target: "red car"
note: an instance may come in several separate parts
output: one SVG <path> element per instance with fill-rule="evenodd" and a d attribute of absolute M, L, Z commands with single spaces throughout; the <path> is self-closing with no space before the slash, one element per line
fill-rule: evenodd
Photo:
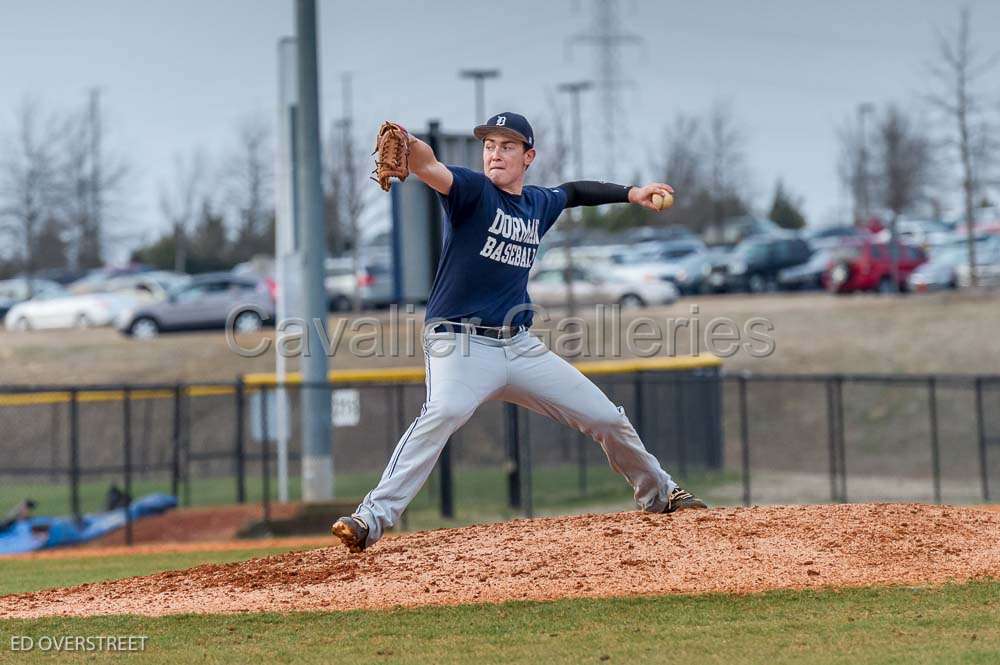
<path fill-rule="evenodd" d="M 838 261 L 827 270 L 823 277 L 823 284 L 830 293 L 848 293 L 862 291 L 877 291 L 883 293 L 891 293 L 906 290 L 909 276 L 916 268 L 927 260 L 925 252 L 921 249 L 912 245 L 898 244 L 899 260 L 898 289 L 892 283 L 893 263 L 890 243 L 874 243 L 867 240 L 840 257 Z"/>

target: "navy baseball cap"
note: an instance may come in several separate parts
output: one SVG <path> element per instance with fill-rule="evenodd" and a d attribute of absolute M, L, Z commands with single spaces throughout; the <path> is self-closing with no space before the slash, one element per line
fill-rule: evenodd
<path fill-rule="evenodd" d="M 534 147 L 533 131 L 529 122 L 523 115 L 511 112 L 504 112 L 493 116 L 484 124 L 474 128 L 474 137 L 483 141 L 488 134 L 498 132 L 510 135 L 526 144 L 528 149 Z"/>

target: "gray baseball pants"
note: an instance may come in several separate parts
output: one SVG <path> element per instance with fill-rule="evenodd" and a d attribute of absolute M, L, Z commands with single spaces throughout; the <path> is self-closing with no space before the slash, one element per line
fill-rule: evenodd
<path fill-rule="evenodd" d="M 647 512 L 662 512 L 675 483 L 643 445 L 622 407 L 616 407 L 596 385 L 569 363 L 551 351 L 526 330 L 511 338 L 498 340 L 483 336 L 447 332 L 425 334 L 424 343 L 427 397 L 419 414 L 401 437 L 377 486 L 366 496 L 355 512 L 369 527 L 367 546 L 379 541 L 385 529 L 394 527 L 403 511 L 425 483 L 449 437 L 467 421 L 481 404 L 491 399 L 515 403 L 589 435 L 603 448 L 611 467 L 631 484 L 637 506 Z"/>

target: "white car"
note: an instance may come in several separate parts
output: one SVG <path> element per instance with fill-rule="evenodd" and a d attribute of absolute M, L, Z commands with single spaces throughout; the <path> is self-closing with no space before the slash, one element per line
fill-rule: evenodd
<path fill-rule="evenodd" d="M 571 252 L 574 265 L 616 265 L 628 263 L 637 251 L 632 245 L 615 244 L 617 245 L 587 245 L 574 247 Z M 534 270 L 560 269 L 566 266 L 567 260 L 565 249 L 561 246 L 548 248 L 542 256 L 535 261 Z"/>
<path fill-rule="evenodd" d="M 653 305 L 671 304 L 678 299 L 678 289 L 670 282 L 657 279 L 636 279 L 612 269 L 585 269 L 574 266 L 572 283 L 574 299 L 579 305 L 617 304 L 625 308 L 643 307 Z M 529 292 L 534 303 L 545 306 L 561 306 L 566 304 L 568 295 L 564 275 L 564 269 L 548 269 L 539 271 L 529 280 Z"/>
<path fill-rule="evenodd" d="M 899 219 L 897 223 L 897 232 L 899 241 L 906 244 L 917 245 L 925 249 L 950 242 L 954 239 L 954 230 L 946 224 L 940 222 L 925 220 Z M 888 226 L 875 236 L 875 241 L 882 243 L 888 243 L 891 239 L 891 231 Z"/>
<path fill-rule="evenodd" d="M 63 289 L 53 289 L 45 292 L 29 300 L 14 305 L 7 314 L 5 321 L 6 329 L 22 331 L 38 329 L 76 328 L 86 328 L 111 325 L 121 311 L 134 304 L 132 300 L 118 295 L 106 294 L 74 295 Z"/>
<path fill-rule="evenodd" d="M 1000 285 L 1000 242 L 995 237 L 990 239 L 981 246 L 977 242 L 976 253 L 976 263 L 975 270 L 977 285 L 995 287 Z M 955 268 L 958 287 L 965 288 L 971 286 L 972 280 L 971 272 L 965 254 L 966 260 L 958 263 Z"/>

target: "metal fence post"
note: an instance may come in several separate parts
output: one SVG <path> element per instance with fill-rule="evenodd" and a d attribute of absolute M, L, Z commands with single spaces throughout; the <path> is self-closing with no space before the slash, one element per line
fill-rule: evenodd
<path fill-rule="evenodd" d="M 519 437 L 519 423 L 517 406 L 511 403 L 504 404 L 506 442 L 508 503 L 511 509 L 520 509 L 522 501 L 521 485 L 522 481 L 521 466 L 521 443 Z"/>
<path fill-rule="evenodd" d="M 751 486 L 748 412 L 747 385 L 747 377 L 742 374 L 738 377 L 739 395 L 740 429 L 741 445 L 741 461 L 743 492 L 743 506 L 751 506 Z"/>
<path fill-rule="evenodd" d="M 192 410 L 190 402 L 190 393 L 186 385 L 182 387 L 181 396 L 181 400 L 184 401 L 184 407 L 182 411 L 183 433 L 181 440 L 182 446 L 182 451 L 183 469 L 182 473 L 184 497 L 184 505 L 188 507 L 192 506 L 191 499 L 191 475 L 190 471 L 191 463 L 191 414 Z"/>
<path fill-rule="evenodd" d="M 975 392 L 976 414 L 978 443 L 982 493 L 984 502 L 990 502 L 990 497 L 987 451 L 983 407 L 983 381 L 982 377 L 977 377 L 975 381 Z"/>
<path fill-rule="evenodd" d="M 79 430 L 78 389 L 72 388 L 70 392 L 70 417 L 69 430 L 70 458 L 70 488 L 71 510 L 76 520 L 81 520 L 80 493 Z"/>
<path fill-rule="evenodd" d="M 843 376 L 837 376 L 835 380 L 835 397 L 837 428 L 837 436 L 839 459 L 840 483 L 840 501 L 844 503 L 848 502 L 847 490 L 846 447 L 843 407 Z"/>
<path fill-rule="evenodd" d="M 824 382 L 826 390 L 829 468 L 830 492 L 831 502 L 839 502 L 838 470 L 837 435 L 836 429 L 834 379 L 827 376 Z"/>
<path fill-rule="evenodd" d="M 54 483 L 58 480 L 59 458 L 58 452 L 60 433 L 60 409 L 61 405 L 58 403 L 53 403 L 51 407 L 51 423 L 50 427 L 51 431 L 50 446 L 50 481 Z"/>
<path fill-rule="evenodd" d="M 521 452 L 520 459 L 523 463 L 524 471 L 519 474 L 523 480 L 524 485 L 523 498 L 524 513 L 526 517 L 533 518 L 533 475 L 532 452 L 530 437 L 530 413 L 525 412 L 523 431 L 521 438 Z M 515 419 L 519 414 L 515 408 Z"/>
<path fill-rule="evenodd" d="M 683 394 L 682 390 L 681 377 L 678 372 L 673 372 L 671 376 L 671 385 L 674 395 L 674 432 L 676 444 L 677 460 L 679 475 L 682 479 L 687 477 L 687 443 L 685 433 L 685 423 L 683 410 Z"/>
<path fill-rule="evenodd" d="M 260 401 L 261 451 L 261 477 L 262 485 L 261 489 L 262 497 L 263 518 L 266 523 L 270 522 L 271 517 L 270 504 L 270 483 L 269 452 L 268 441 L 269 443 L 269 436 L 267 412 L 267 404 L 268 390 L 266 386 L 261 386 L 259 394 Z"/>
<path fill-rule="evenodd" d="M 180 465 L 181 434 L 182 430 L 181 411 L 181 384 L 176 384 L 174 390 L 173 429 L 171 475 L 171 492 L 174 497 L 179 499 Z"/>
<path fill-rule="evenodd" d="M 643 407 L 644 397 L 644 386 L 643 375 L 641 371 L 635 371 L 633 380 L 634 400 L 634 410 L 633 414 L 634 420 L 634 427 L 640 439 L 644 439 L 645 432 Z"/>
<path fill-rule="evenodd" d="M 236 497 L 238 503 L 242 504 L 246 501 L 245 452 L 245 431 L 244 427 L 245 411 L 245 390 L 243 378 L 241 376 L 237 378 L 234 388 L 235 400 L 235 457 L 237 476 Z"/>
<path fill-rule="evenodd" d="M 929 418 L 932 469 L 933 481 L 933 493 L 935 503 L 939 504 L 942 502 L 941 489 L 941 476 L 938 429 L 937 399 L 936 380 L 933 376 L 928 379 Z"/>
<path fill-rule="evenodd" d="M 124 491 L 126 496 L 125 517 L 125 537 L 126 545 L 132 546 L 133 542 L 133 528 L 131 512 L 132 498 L 132 445 L 131 422 L 131 389 L 126 386 L 123 391 L 123 442 L 124 464 Z"/>

